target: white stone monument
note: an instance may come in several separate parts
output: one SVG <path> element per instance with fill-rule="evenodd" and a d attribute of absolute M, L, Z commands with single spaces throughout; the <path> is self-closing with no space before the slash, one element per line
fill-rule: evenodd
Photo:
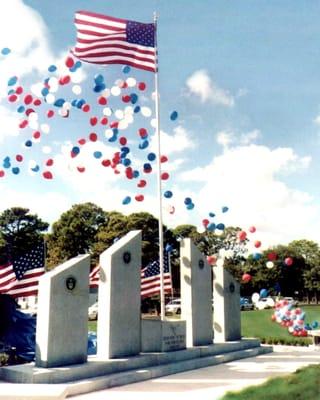
<path fill-rule="evenodd" d="M 36 344 L 36 366 L 48 368 L 87 362 L 88 328 L 89 275 L 90 263 L 90 255 L 81 255 L 66 262 L 43 275 L 39 281 Z"/>
<path fill-rule="evenodd" d="M 100 255 L 100 276 L 98 300 L 97 349 L 98 358 L 107 359 L 135 355 L 139 354 L 141 347 L 141 328 L 140 324 L 141 290 L 141 231 L 131 231 Z"/>
<path fill-rule="evenodd" d="M 241 326 L 240 303 L 240 285 L 226 269 L 222 266 L 215 266 L 213 269 L 213 282 L 214 304 L 214 341 L 218 343 L 221 342 L 241 340 Z"/>
<path fill-rule="evenodd" d="M 212 321 L 213 321 L 212 298 L 212 285 L 211 268 L 207 262 L 206 258 L 191 241 L 191 238 L 181 240 L 180 249 L 180 265 L 181 287 L 181 319 L 186 321 L 186 339 L 187 347 L 212 344 L 213 338 Z"/>

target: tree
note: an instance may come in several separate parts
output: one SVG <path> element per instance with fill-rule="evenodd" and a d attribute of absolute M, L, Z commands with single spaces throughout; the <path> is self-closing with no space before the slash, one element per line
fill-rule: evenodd
<path fill-rule="evenodd" d="M 95 263 L 93 249 L 97 239 L 97 235 L 101 227 L 106 222 L 106 214 L 101 208 L 92 203 L 86 203 L 73 205 L 71 209 L 61 215 L 60 219 L 52 225 L 52 233 L 48 235 L 48 267 L 51 268 L 67 260 L 80 254 L 84 254 L 88 253 L 93 256 L 92 263 Z"/>
<path fill-rule="evenodd" d="M 14 207 L 6 210 L 0 215 L 0 250 L 2 259 L 13 255 L 22 254 L 35 247 L 35 244 L 43 240 L 43 232 L 47 231 L 49 224 L 43 221 L 36 215 L 30 214 L 30 209 L 18 207 Z"/>

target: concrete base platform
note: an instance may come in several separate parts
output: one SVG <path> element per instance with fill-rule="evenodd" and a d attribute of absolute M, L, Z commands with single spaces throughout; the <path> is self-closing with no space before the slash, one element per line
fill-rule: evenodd
<path fill-rule="evenodd" d="M 61 388 L 60 396 L 70 396 L 123 385 L 155 378 L 180 372 L 214 365 L 271 352 L 273 347 L 260 346 L 260 341 L 253 339 L 246 339 L 236 342 L 220 343 L 164 353 L 142 353 L 138 356 L 122 359 L 102 360 L 94 356 L 90 356 L 87 363 L 58 368 L 37 368 L 33 363 L 16 366 L 0 368 L 0 380 L 17 383 L 60 384 L 52 386 Z M 26 391 L 21 399 L 28 399 Z M 34 395 L 30 399 L 38 399 L 42 398 Z M 21 397 L 13 397 L 17 400 Z M 42 385 L 33 385 L 37 387 Z"/>

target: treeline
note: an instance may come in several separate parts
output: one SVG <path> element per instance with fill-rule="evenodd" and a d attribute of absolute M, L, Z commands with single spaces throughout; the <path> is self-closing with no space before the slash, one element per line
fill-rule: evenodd
<path fill-rule="evenodd" d="M 5 210 L 0 216 L 0 260 L 2 265 L 16 256 L 27 252 L 41 241 L 45 241 L 46 257 L 46 269 L 50 270 L 61 263 L 79 254 L 90 253 L 92 266 L 99 262 L 99 255 L 117 240 L 132 230 L 142 230 L 142 266 L 146 266 L 150 262 L 158 258 L 158 220 L 150 214 L 145 212 L 133 213 L 127 216 L 117 211 L 107 212 L 93 203 L 75 204 L 70 210 L 62 214 L 58 221 L 54 222 L 49 231 L 49 224 L 35 215 L 30 214 L 28 209 L 17 207 Z M 320 290 L 320 249 L 317 243 L 307 240 L 296 240 L 285 246 L 279 245 L 252 255 L 247 255 L 247 240 L 239 241 L 237 236 L 241 228 L 229 227 L 218 233 L 207 230 L 203 233 L 199 233 L 194 225 L 180 225 L 173 229 L 163 228 L 165 248 L 170 251 L 170 257 L 174 288 L 179 289 L 180 284 L 179 263 L 179 241 L 184 238 L 190 237 L 203 254 L 224 257 L 224 264 L 241 283 L 241 291 L 243 295 L 250 295 L 254 292 L 259 292 L 262 288 L 266 288 L 272 296 L 279 294 L 298 297 L 317 297 Z M 242 279 L 244 272 L 252 277 L 249 282 L 244 283 Z M 266 268 L 272 252 L 273 268 Z M 289 257 L 292 261 L 292 265 L 287 265 L 285 261 Z"/>

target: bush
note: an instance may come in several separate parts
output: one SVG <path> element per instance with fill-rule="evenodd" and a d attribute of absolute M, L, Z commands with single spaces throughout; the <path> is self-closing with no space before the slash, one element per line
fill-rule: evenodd
<path fill-rule="evenodd" d="M 278 345 L 278 344 L 282 345 L 301 346 L 307 346 L 311 344 L 312 344 L 312 340 L 310 338 L 306 338 L 288 337 L 289 338 L 283 337 L 261 337 L 260 340 L 262 344 Z"/>

